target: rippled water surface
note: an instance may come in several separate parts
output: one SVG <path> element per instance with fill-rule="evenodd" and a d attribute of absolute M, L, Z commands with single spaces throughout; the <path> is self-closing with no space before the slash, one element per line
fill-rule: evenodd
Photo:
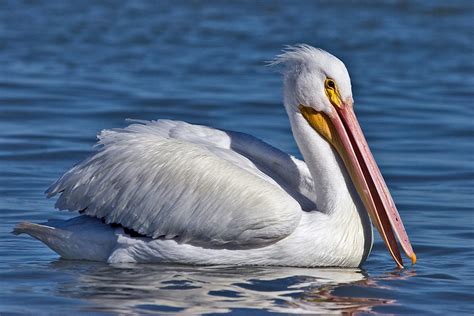
<path fill-rule="evenodd" d="M 382 5 L 371 1 L 356 4 L 303 1 L 228 2 L 196 1 L 125 2 L 65 1 L 1 1 L 0 6 L 0 275 L 0 314 L 95 313 L 198 313 L 237 312 L 243 314 L 261 312 L 455 314 L 472 312 L 474 308 L 474 241 L 474 123 L 473 6 L 471 1 L 434 1 L 418 2 L 390 1 Z M 16 222 L 71 217 L 53 209 L 54 201 L 45 199 L 43 192 L 67 168 L 90 153 L 97 132 L 105 128 L 124 127 L 126 118 L 152 119 L 169 118 L 251 133 L 299 157 L 281 102 L 281 79 L 278 73 L 263 65 L 286 45 L 303 42 L 327 49 L 344 60 L 352 76 L 357 114 L 399 208 L 419 259 L 418 265 L 397 271 L 379 238 L 368 260 L 360 270 L 253 267 L 199 267 L 172 265 L 129 265 L 111 266 L 99 263 L 64 261 L 36 240 L 10 235 Z"/>

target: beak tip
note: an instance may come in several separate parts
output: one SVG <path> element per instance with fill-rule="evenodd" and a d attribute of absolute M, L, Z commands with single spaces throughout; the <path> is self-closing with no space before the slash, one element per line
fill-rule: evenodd
<path fill-rule="evenodd" d="M 417 260 L 417 258 L 415 254 L 414 252 L 411 257 L 411 262 L 413 266 L 416 262 Z"/>

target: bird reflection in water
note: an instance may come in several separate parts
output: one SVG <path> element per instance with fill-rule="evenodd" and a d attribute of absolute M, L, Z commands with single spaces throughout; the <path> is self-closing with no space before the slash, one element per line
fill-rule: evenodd
<path fill-rule="evenodd" d="M 62 297 L 80 299 L 84 304 L 83 311 L 92 312 L 108 312 L 132 314 L 139 314 L 148 312 L 196 314 L 210 312 L 215 313 L 253 309 L 287 313 L 343 313 L 370 312 L 374 306 L 394 304 L 395 300 L 385 297 L 380 297 L 378 290 L 384 288 L 377 284 L 379 280 L 406 278 L 412 276 L 407 272 L 400 273 L 394 272 L 375 278 L 369 278 L 362 269 L 315 269 L 276 267 L 219 266 L 203 267 L 176 265 L 138 265 L 128 264 L 112 266 L 100 263 L 91 263 L 60 260 L 52 263 L 52 268 L 70 276 L 67 280 L 59 283 L 55 294 Z"/>

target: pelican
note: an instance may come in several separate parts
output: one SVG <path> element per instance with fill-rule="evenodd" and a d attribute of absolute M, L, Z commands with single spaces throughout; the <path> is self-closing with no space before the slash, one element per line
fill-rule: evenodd
<path fill-rule="evenodd" d="M 297 159 L 250 135 L 170 120 L 138 121 L 122 129 L 104 130 L 98 136 L 98 148 L 94 154 L 69 170 L 47 190 L 48 197 L 59 195 L 55 208 L 81 213 L 77 217 L 67 220 L 52 220 L 42 224 L 23 222 L 14 227 L 14 234 L 26 233 L 40 240 L 64 258 L 113 262 L 168 262 L 203 265 L 269 265 L 307 267 L 358 267 L 367 259 L 373 244 L 372 220 L 398 267 L 404 268 L 397 240 L 414 265 L 416 257 L 393 200 L 373 157 L 354 113 L 350 78 L 344 63 L 326 51 L 302 44 L 287 48 L 272 63 L 283 67 L 284 103 L 295 139 L 304 161 Z"/>

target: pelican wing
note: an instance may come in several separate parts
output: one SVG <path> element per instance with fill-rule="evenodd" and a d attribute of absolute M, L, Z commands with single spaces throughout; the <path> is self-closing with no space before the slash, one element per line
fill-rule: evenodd
<path fill-rule="evenodd" d="M 230 151 L 233 157 L 240 159 L 245 158 L 238 165 L 261 176 L 262 172 L 270 177 L 266 180 L 273 183 L 276 182 L 296 200 L 298 201 L 304 210 L 311 211 L 316 209 L 315 202 L 315 191 L 312 177 L 305 163 L 298 159 L 274 147 L 251 135 L 233 131 L 213 129 L 206 126 L 194 125 L 182 121 L 162 120 L 153 123 L 160 130 L 160 134 L 168 138 L 172 138 L 186 141 L 204 146 L 211 151 L 225 153 Z M 138 121 L 146 124 L 148 121 Z"/>
<path fill-rule="evenodd" d="M 306 167 L 303 163 L 248 135 L 168 120 L 136 123 L 123 129 L 105 130 L 98 135 L 100 147 L 96 153 L 68 171 L 47 190 L 48 197 L 61 193 L 55 206 L 62 210 L 79 211 L 88 215 L 104 219 L 108 223 L 117 223 L 153 238 L 163 238 L 205 247 L 239 249 L 265 246 L 287 236 L 296 228 L 302 213 L 302 204 L 309 203 L 304 192 L 310 187 L 312 182 Z M 281 170 L 283 162 L 293 162 L 292 167 L 296 166 L 298 174 Z M 295 184 L 296 189 L 289 190 Z"/>

